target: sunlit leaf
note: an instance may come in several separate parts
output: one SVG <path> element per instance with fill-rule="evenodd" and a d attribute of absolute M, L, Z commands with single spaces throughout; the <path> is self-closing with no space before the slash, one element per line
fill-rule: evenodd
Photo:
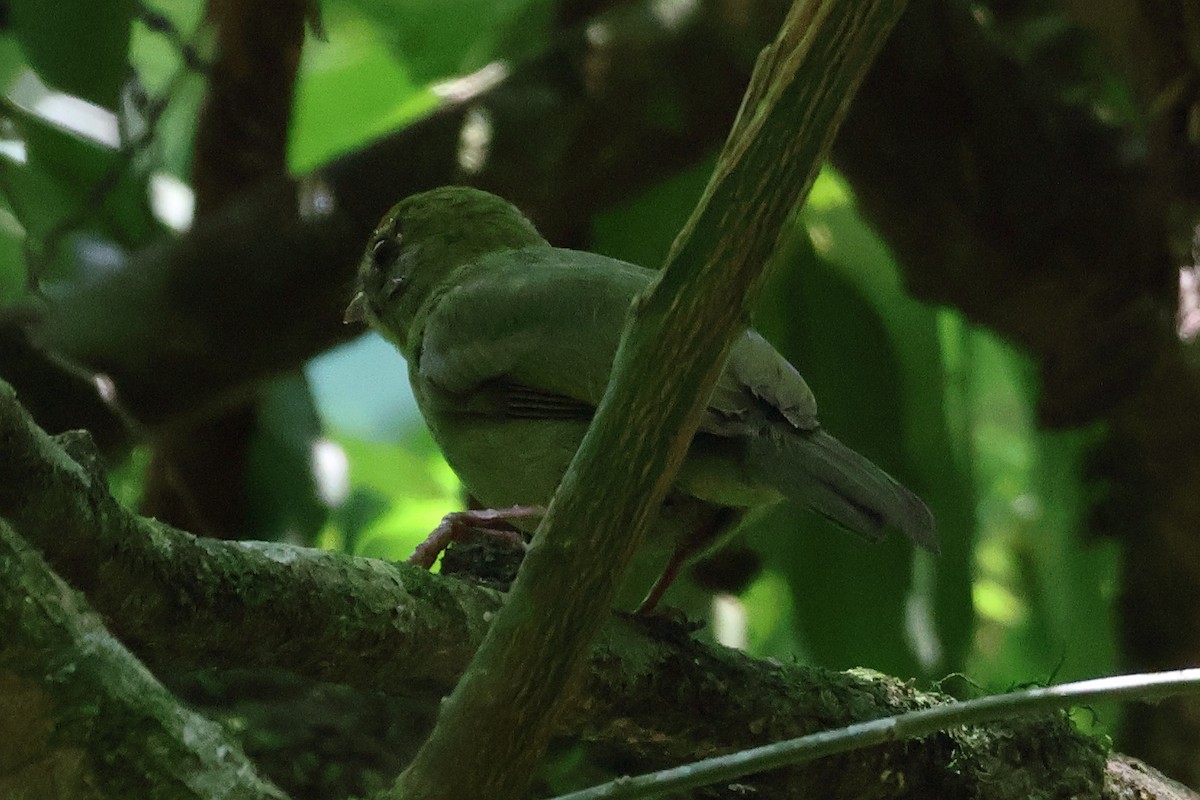
<path fill-rule="evenodd" d="M 412 74 L 404 62 L 397 59 L 381 38 L 382 31 L 344 4 L 333 4 L 324 14 L 327 41 L 310 39 L 305 46 L 297 87 L 288 163 L 297 173 L 309 170 L 330 158 L 347 151 L 425 114 L 436 105 L 436 100 Z"/>

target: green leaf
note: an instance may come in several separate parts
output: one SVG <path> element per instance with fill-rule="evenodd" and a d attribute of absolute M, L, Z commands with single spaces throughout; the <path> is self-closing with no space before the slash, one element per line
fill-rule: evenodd
<path fill-rule="evenodd" d="M 877 545 L 854 538 L 812 515 L 788 508 L 777 509 L 752 533 L 771 568 L 788 577 L 805 650 L 818 663 L 834 666 L 867 665 L 897 674 L 933 674 L 960 666 L 972 641 L 973 617 L 970 599 L 973 505 L 969 468 L 946 420 L 943 363 L 937 335 L 937 314 L 906 296 L 888 252 L 853 211 L 851 191 L 828 170 L 819 180 L 800 220 L 804 228 L 787 242 L 754 322 L 806 376 L 817 397 L 824 428 L 892 473 L 927 501 L 938 520 L 942 554 L 938 559 L 918 552 L 896 535 Z"/>
<path fill-rule="evenodd" d="M 110 109 L 116 109 L 121 86 L 130 75 L 127 56 L 131 23 L 136 6 L 133 0 L 117 0 L 113 2 L 92 2 L 88 0 L 16 0 L 9 4 L 11 29 L 22 48 L 30 65 L 53 87 Z"/>
<path fill-rule="evenodd" d="M 346 5 L 334 3 L 324 12 L 328 41 L 309 39 L 306 43 L 297 84 L 288 163 L 296 172 L 306 172 L 338 154 L 348 151 L 426 114 L 436 106 L 437 101 L 413 75 L 406 64 L 397 60 L 381 38 L 381 31 Z"/>
<path fill-rule="evenodd" d="M 1037 385 L 1029 359 L 985 332 L 961 329 L 961 347 L 969 352 L 971 368 L 964 383 L 969 405 L 976 457 L 981 513 L 975 601 L 979 614 L 978 648 L 970 663 L 970 673 L 981 684 L 996 689 L 1007 688 L 1016 680 L 1041 682 L 1076 679 L 1112 672 L 1116 662 L 1112 623 L 1119 566 L 1115 542 L 1087 543 L 1079 535 L 1087 512 L 1080 466 L 1101 431 L 1045 432 L 1036 426 Z"/>
<path fill-rule="evenodd" d="M 555 6 L 550 0 L 466 0 L 449 5 L 442 0 L 354 0 L 353 4 L 378 27 L 382 39 L 398 60 L 402 61 L 415 80 L 422 83 L 473 71 L 496 59 L 520 59 L 546 47 Z"/>

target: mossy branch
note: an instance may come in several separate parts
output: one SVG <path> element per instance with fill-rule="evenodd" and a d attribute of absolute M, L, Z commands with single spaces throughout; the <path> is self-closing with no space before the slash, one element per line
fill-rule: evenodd
<path fill-rule="evenodd" d="M 90 604 L 135 655 L 158 673 L 214 667 L 292 671 L 311 680 L 342 682 L 369 695 L 380 692 L 412 698 L 423 717 L 464 669 L 501 602 L 498 594 L 409 567 L 285 545 L 204 540 L 124 510 L 106 491 L 95 450 L 85 433 L 47 437 L 0 382 L 0 517 L 38 550 L 58 574 L 85 590 Z M 591 652 L 586 676 L 560 716 L 555 734 L 644 769 L 687 761 L 699 753 L 727 752 L 945 703 L 949 699 L 867 670 L 840 672 L 750 659 L 742 653 L 697 642 L 679 628 L 640 624 L 610 616 Z M 940 733 L 916 743 L 894 742 L 743 780 L 766 796 L 861 797 L 868 789 L 875 796 L 1001 797 L 996 785 L 1039 791 L 1049 796 L 1191 798 L 1147 767 L 1112 753 L 1103 772 L 1098 749 L 1061 714 Z M 72 639 L 44 628 L 25 637 L 7 622 L 0 642 L 0 662 L 49 676 L 27 658 L 74 660 Z M 0 586 L 0 607 L 20 614 L 30 603 L 83 610 L 82 602 L 55 581 L 18 579 Z M 57 685 L 58 708 L 69 717 L 71 695 L 95 696 L 91 671 L 77 669 Z M 20 542 L 11 541 L 0 566 L 45 574 L 45 565 Z M 0 761 L 26 751 L 29 739 L 0 735 Z M 127 656 L 109 666 L 128 680 L 147 680 L 138 663 Z M 94 740 L 80 738 L 80 747 L 107 747 L 105 719 L 96 719 Z M 12 682 L 0 695 L 0 706 L 22 701 Z M 137 695 L 172 702 L 157 689 L 144 688 Z M 108 636 L 92 620 L 91 641 Z M 2 718 L 28 719 L 25 711 Z"/>
<path fill-rule="evenodd" d="M 284 793 L 260 777 L 229 732 L 180 704 L 104 626 L 83 597 L 51 572 L 45 561 L 4 519 L 0 517 L 0 627 L 4 632 L 0 655 L 0 759 L 0 794 L 6 797 L 153 798 L 252 800 L 287 800 Z"/>

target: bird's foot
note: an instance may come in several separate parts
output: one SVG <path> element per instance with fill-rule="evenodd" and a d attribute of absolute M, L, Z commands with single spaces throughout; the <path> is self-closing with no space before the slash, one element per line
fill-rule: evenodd
<path fill-rule="evenodd" d="M 538 506 L 515 506 L 505 509 L 479 509 L 456 512 L 446 515 L 439 524 L 421 544 L 416 547 L 406 562 L 429 570 L 450 544 L 467 540 L 479 532 L 511 547 L 524 549 L 526 545 L 524 535 L 511 523 L 516 520 L 535 519 L 545 515 L 545 508 Z"/>
<path fill-rule="evenodd" d="M 682 637 L 689 637 L 706 627 L 706 621 L 695 619 L 690 619 L 683 610 L 666 605 L 659 605 L 650 611 L 616 612 L 648 634 L 658 639 L 672 641 L 678 640 Z"/>

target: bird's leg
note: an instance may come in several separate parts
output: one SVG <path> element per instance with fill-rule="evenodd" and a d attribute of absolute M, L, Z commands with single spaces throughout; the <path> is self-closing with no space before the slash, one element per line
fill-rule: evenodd
<path fill-rule="evenodd" d="M 481 532 L 510 546 L 524 548 L 525 540 L 521 532 L 510 524 L 515 520 L 544 517 L 546 509 L 540 506 L 514 506 L 506 509 L 477 509 L 451 513 L 445 516 L 439 524 L 422 543 L 418 545 L 406 562 L 430 570 L 440 554 L 453 542 L 464 541 L 474 532 Z"/>
<path fill-rule="evenodd" d="M 701 502 L 699 508 L 692 511 L 695 515 L 691 522 L 691 529 L 688 534 L 680 538 L 670 558 L 663 571 L 634 613 L 638 615 L 653 614 L 663 596 L 678 576 L 681 569 L 695 558 L 714 547 L 729 532 L 736 528 L 744 514 L 744 509 L 712 506 Z"/>
<path fill-rule="evenodd" d="M 680 547 L 673 552 L 671 557 L 664 569 L 634 613 L 640 616 L 648 615 L 653 613 L 662 597 L 677 577 L 680 569 L 692 555 L 692 551 L 688 548 Z"/>

